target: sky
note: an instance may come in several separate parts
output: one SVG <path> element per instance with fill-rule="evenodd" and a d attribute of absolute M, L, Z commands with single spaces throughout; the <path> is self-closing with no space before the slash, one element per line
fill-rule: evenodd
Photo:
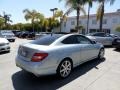
<path fill-rule="evenodd" d="M 13 25 L 15 23 L 26 23 L 25 18 L 24 20 L 24 15 L 23 10 L 26 9 L 32 10 L 34 9 L 41 13 L 42 13 L 46 16 L 44 17 L 48 17 L 52 16 L 52 12 L 49 10 L 52 8 L 58 8 L 59 10 L 63 10 L 65 12 L 67 9 L 67 7 L 65 7 L 65 3 L 64 0 L 61 2 L 58 1 L 60 0 L 0 0 L 0 15 L 3 15 L 3 12 L 6 12 L 6 14 L 11 14 L 11 20 L 13 21 Z M 115 5 L 110 6 L 110 4 L 106 4 L 105 9 L 105 13 L 110 12 L 114 12 L 118 10 L 116 9 L 120 9 L 120 0 L 116 0 L 114 4 Z M 94 3 L 92 8 L 91 10 L 91 14 L 95 14 L 98 7 L 98 4 L 96 3 Z M 76 14 L 76 12 L 74 12 L 69 15 L 70 16 L 75 16 Z M 87 12 L 87 6 L 86 4 L 85 9 Z"/>

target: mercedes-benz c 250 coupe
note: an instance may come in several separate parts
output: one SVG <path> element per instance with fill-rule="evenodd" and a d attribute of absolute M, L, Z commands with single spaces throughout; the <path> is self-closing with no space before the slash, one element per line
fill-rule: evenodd
<path fill-rule="evenodd" d="M 31 42 L 24 44 L 20 45 L 16 59 L 16 65 L 22 69 L 28 72 L 32 73 L 37 76 L 45 75 L 56 74 L 63 78 L 65 78 L 70 75 L 71 72 L 73 68 L 87 61 L 97 58 L 103 58 L 104 56 L 104 46 L 101 44 L 94 41 L 92 41 L 86 37 L 82 35 L 76 34 L 69 34 L 65 35 L 59 34 L 49 34 Z"/>

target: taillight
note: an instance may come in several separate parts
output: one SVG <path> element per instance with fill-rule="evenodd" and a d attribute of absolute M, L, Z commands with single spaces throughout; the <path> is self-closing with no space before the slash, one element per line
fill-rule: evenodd
<path fill-rule="evenodd" d="M 35 53 L 33 56 L 31 61 L 35 62 L 39 62 L 46 58 L 48 55 L 48 53 Z"/>

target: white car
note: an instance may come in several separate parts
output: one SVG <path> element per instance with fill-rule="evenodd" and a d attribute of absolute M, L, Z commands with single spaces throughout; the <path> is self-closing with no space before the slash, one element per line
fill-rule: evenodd
<path fill-rule="evenodd" d="M 0 30 L 0 36 L 5 38 L 10 42 L 15 42 L 15 38 L 16 40 L 14 33 L 12 31 L 8 30 Z"/>
<path fill-rule="evenodd" d="M 86 37 L 82 35 L 76 34 L 69 34 L 65 35 L 61 34 L 51 34 L 42 37 L 29 43 L 24 44 L 20 45 L 16 59 L 16 65 L 22 69 L 28 72 L 30 72 L 37 76 L 44 75 L 56 74 L 57 73 L 60 77 L 64 78 L 70 75 L 71 72 L 73 68 L 83 63 L 96 58 L 103 58 L 104 56 L 104 47 L 102 44 L 92 41 Z"/>
<path fill-rule="evenodd" d="M 10 48 L 9 41 L 5 38 L 0 37 L 0 52 L 4 52 L 5 51 L 10 52 Z"/>

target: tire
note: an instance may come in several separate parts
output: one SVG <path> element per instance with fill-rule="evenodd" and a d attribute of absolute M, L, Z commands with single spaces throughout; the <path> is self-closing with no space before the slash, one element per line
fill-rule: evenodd
<path fill-rule="evenodd" d="M 99 52 L 98 59 L 103 59 L 104 57 L 105 52 L 104 48 L 101 48 Z"/>
<path fill-rule="evenodd" d="M 5 51 L 8 53 L 10 53 L 10 49 L 9 51 Z"/>
<path fill-rule="evenodd" d="M 15 42 L 14 38 L 12 41 L 13 42 Z"/>
<path fill-rule="evenodd" d="M 73 62 L 68 59 L 64 59 L 59 65 L 57 70 L 57 74 L 60 78 L 64 78 L 68 77 L 71 73 L 73 67 L 72 63 Z"/>

